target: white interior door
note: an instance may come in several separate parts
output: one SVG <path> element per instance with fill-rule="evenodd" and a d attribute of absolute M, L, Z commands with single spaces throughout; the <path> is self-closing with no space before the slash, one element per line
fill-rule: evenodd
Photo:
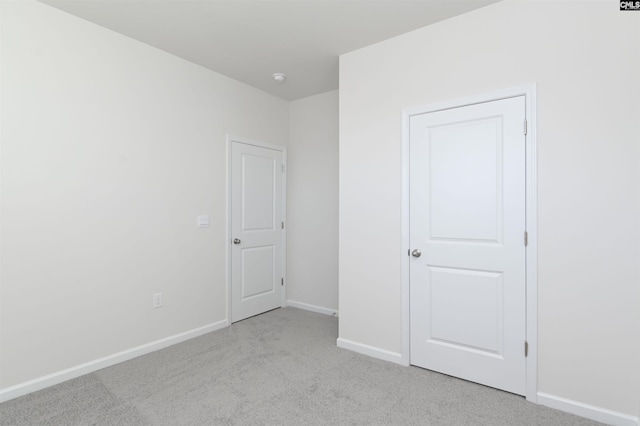
<path fill-rule="evenodd" d="M 283 151 L 232 141 L 231 178 L 231 321 L 235 322 L 282 306 L 283 260 L 283 231 L 282 227 L 283 211 Z"/>
<path fill-rule="evenodd" d="M 412 364 L 518 394 L 524 395 L 526 379 L 525 344 L 526 329 L 525 231 L 525 98 L 520 96 L 512 98 L 417 115 L 410 118 L 410 242 L 413 255 L 410 259 L 410 358 Z"/>

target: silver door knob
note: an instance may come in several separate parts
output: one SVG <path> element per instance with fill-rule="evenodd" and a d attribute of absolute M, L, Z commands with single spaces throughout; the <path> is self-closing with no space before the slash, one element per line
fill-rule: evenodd
<path fill-rule="evenodd" d="M 233 240 L 233 243 L 236 244 L 236 245 L 241 243 L 241 240 L 237 238 Z"/>
<path fill-rule="evenodd" d="M 417 258 L 421 256 L 421 251 L 417 249 L 415 249 L 411 252 L 412 256 L 413 256 Z"/>

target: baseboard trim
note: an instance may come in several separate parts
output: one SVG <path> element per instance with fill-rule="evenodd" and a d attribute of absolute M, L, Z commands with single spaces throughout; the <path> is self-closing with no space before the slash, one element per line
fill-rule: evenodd
<path fill-rule="evenodd" d="M 323 307 L 305 303 L 292 300 L 286 300 L 286 305 L 296 308 L 313 312 L 336 317 L 338 316 L 338 311 L 333 309 Z"/>
<path fill-rule="evenodd" d="M 0 390 L 0 402 L 4 402 L 31 393 L 99 370 L 173 345 L 229 326 L 229 321 L 225 319 L 221 321 L 197 328 L 123 351 L 63 370 Z"/>
<path fill-rule="evenodd" d="M 606 424 L 617 426 L 639 426 L 639 418 L 634 416 L 629 415 L 599 407 L 568 399 L 549 394 L 537 392 L 537 403 L 549 407 L 573 414 Z"/>
<path fill-rule="evenodd" d="M 352 341 L 342 338 L 337 338 L 337 347 L 349 350 L 365 355 L 404 366 L 410 365 L 403 359 L 402 354 L 382 349 L 368 345 Z"/>

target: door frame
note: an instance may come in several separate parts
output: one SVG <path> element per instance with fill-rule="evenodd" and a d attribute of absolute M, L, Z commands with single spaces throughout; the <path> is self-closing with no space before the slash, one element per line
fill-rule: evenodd
<path fill-rule="evenodd" d="M 227 204 L 226 213 L 226 230 L 225 234 L 226 244 L 226 267 L 225 273 L 226 277 L 227 307 L 226 313 L 227 325 L 232 324 L 232 277 L 231 264 L 232 260 L 231 256 L 232 242 L 232 174 L 232 143 L 240 143 L 278 151 L 282 152 L 282 221 L 286 224 L 282 230 L 282 274 L 284 281 L 282 288 L 280 307 L 286 307 L 286 286 L 287 280 L 286 257 L 287 249 L 286 244 L 287 240 L 286 235 L 287 228 L 286 223 L 286 204 L 287 198 L 286 193 L 287 169 L 287 148 L 283 146 L 237 136 L 230 134 L 226 134 L 226 155 L 227 159 L 226 164 L 226 200 Z"/>
<path fill-rule="evenodd" d="M 536 83 L 524 85 L 420 106 L 405 108 L 402 112 L 402 192 L 401 215 L 402 248 L 401 257 L 402 330 L 402 348 L 401 361 L 403 365 L 410 365 L 410 258 L 407 254 L 410 249 L 409 208 L 409 190 L 410 170 L 409 165 L 410 145 L 409 134 L 410 118 L 416 115 L 520 96 L 525 96 L 525 117 L 527 121 L 526 146 L 526 176 L 525 180 L 526 214 L 525 223 L 528 239 L 526 250 L 525 272 L 526 288 L 526 340 L 528 344 L 528 355 L 525 359 L 526 365 L 526 400 L 537 403 L 537 247 L 538 243 L 537 232 L 537 168 L 536 145 Z"/>

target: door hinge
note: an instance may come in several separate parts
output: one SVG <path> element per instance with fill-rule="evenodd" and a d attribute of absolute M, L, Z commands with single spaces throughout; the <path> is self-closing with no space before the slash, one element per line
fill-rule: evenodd
<path fill-rule="evenodd" d="M 525 118 L 524 123 L 524 135 L 527 135 L 528 128 L 527 124 L 527 120 Z"/>
<path fill-rule="evenodd" d="M 528 352 L 529 346 L 528 348 L 528 343 L 527 341 L 523 342 L 525 343 L 525 357 L 528 357 Z"/>
<path fill-rule="evenodd" d="M 284 222 L 285 221 L 281 222 L 281 229 L 284 229 Z"/>
<path fill-rule="evenodd" d="M 284 278 L 281 278 L 281 286 L 284 286 Z"/>
<path fill-rule="evenodd" d="M 528 246 L 528 233 L 526 230 L 524 233 L 524 245 L 527 246 Z"/>
<path fill-rule="evenodd" d="M 283 174 L 285 171 L 285 166 L 283 163 L 281 167 Z"/>

